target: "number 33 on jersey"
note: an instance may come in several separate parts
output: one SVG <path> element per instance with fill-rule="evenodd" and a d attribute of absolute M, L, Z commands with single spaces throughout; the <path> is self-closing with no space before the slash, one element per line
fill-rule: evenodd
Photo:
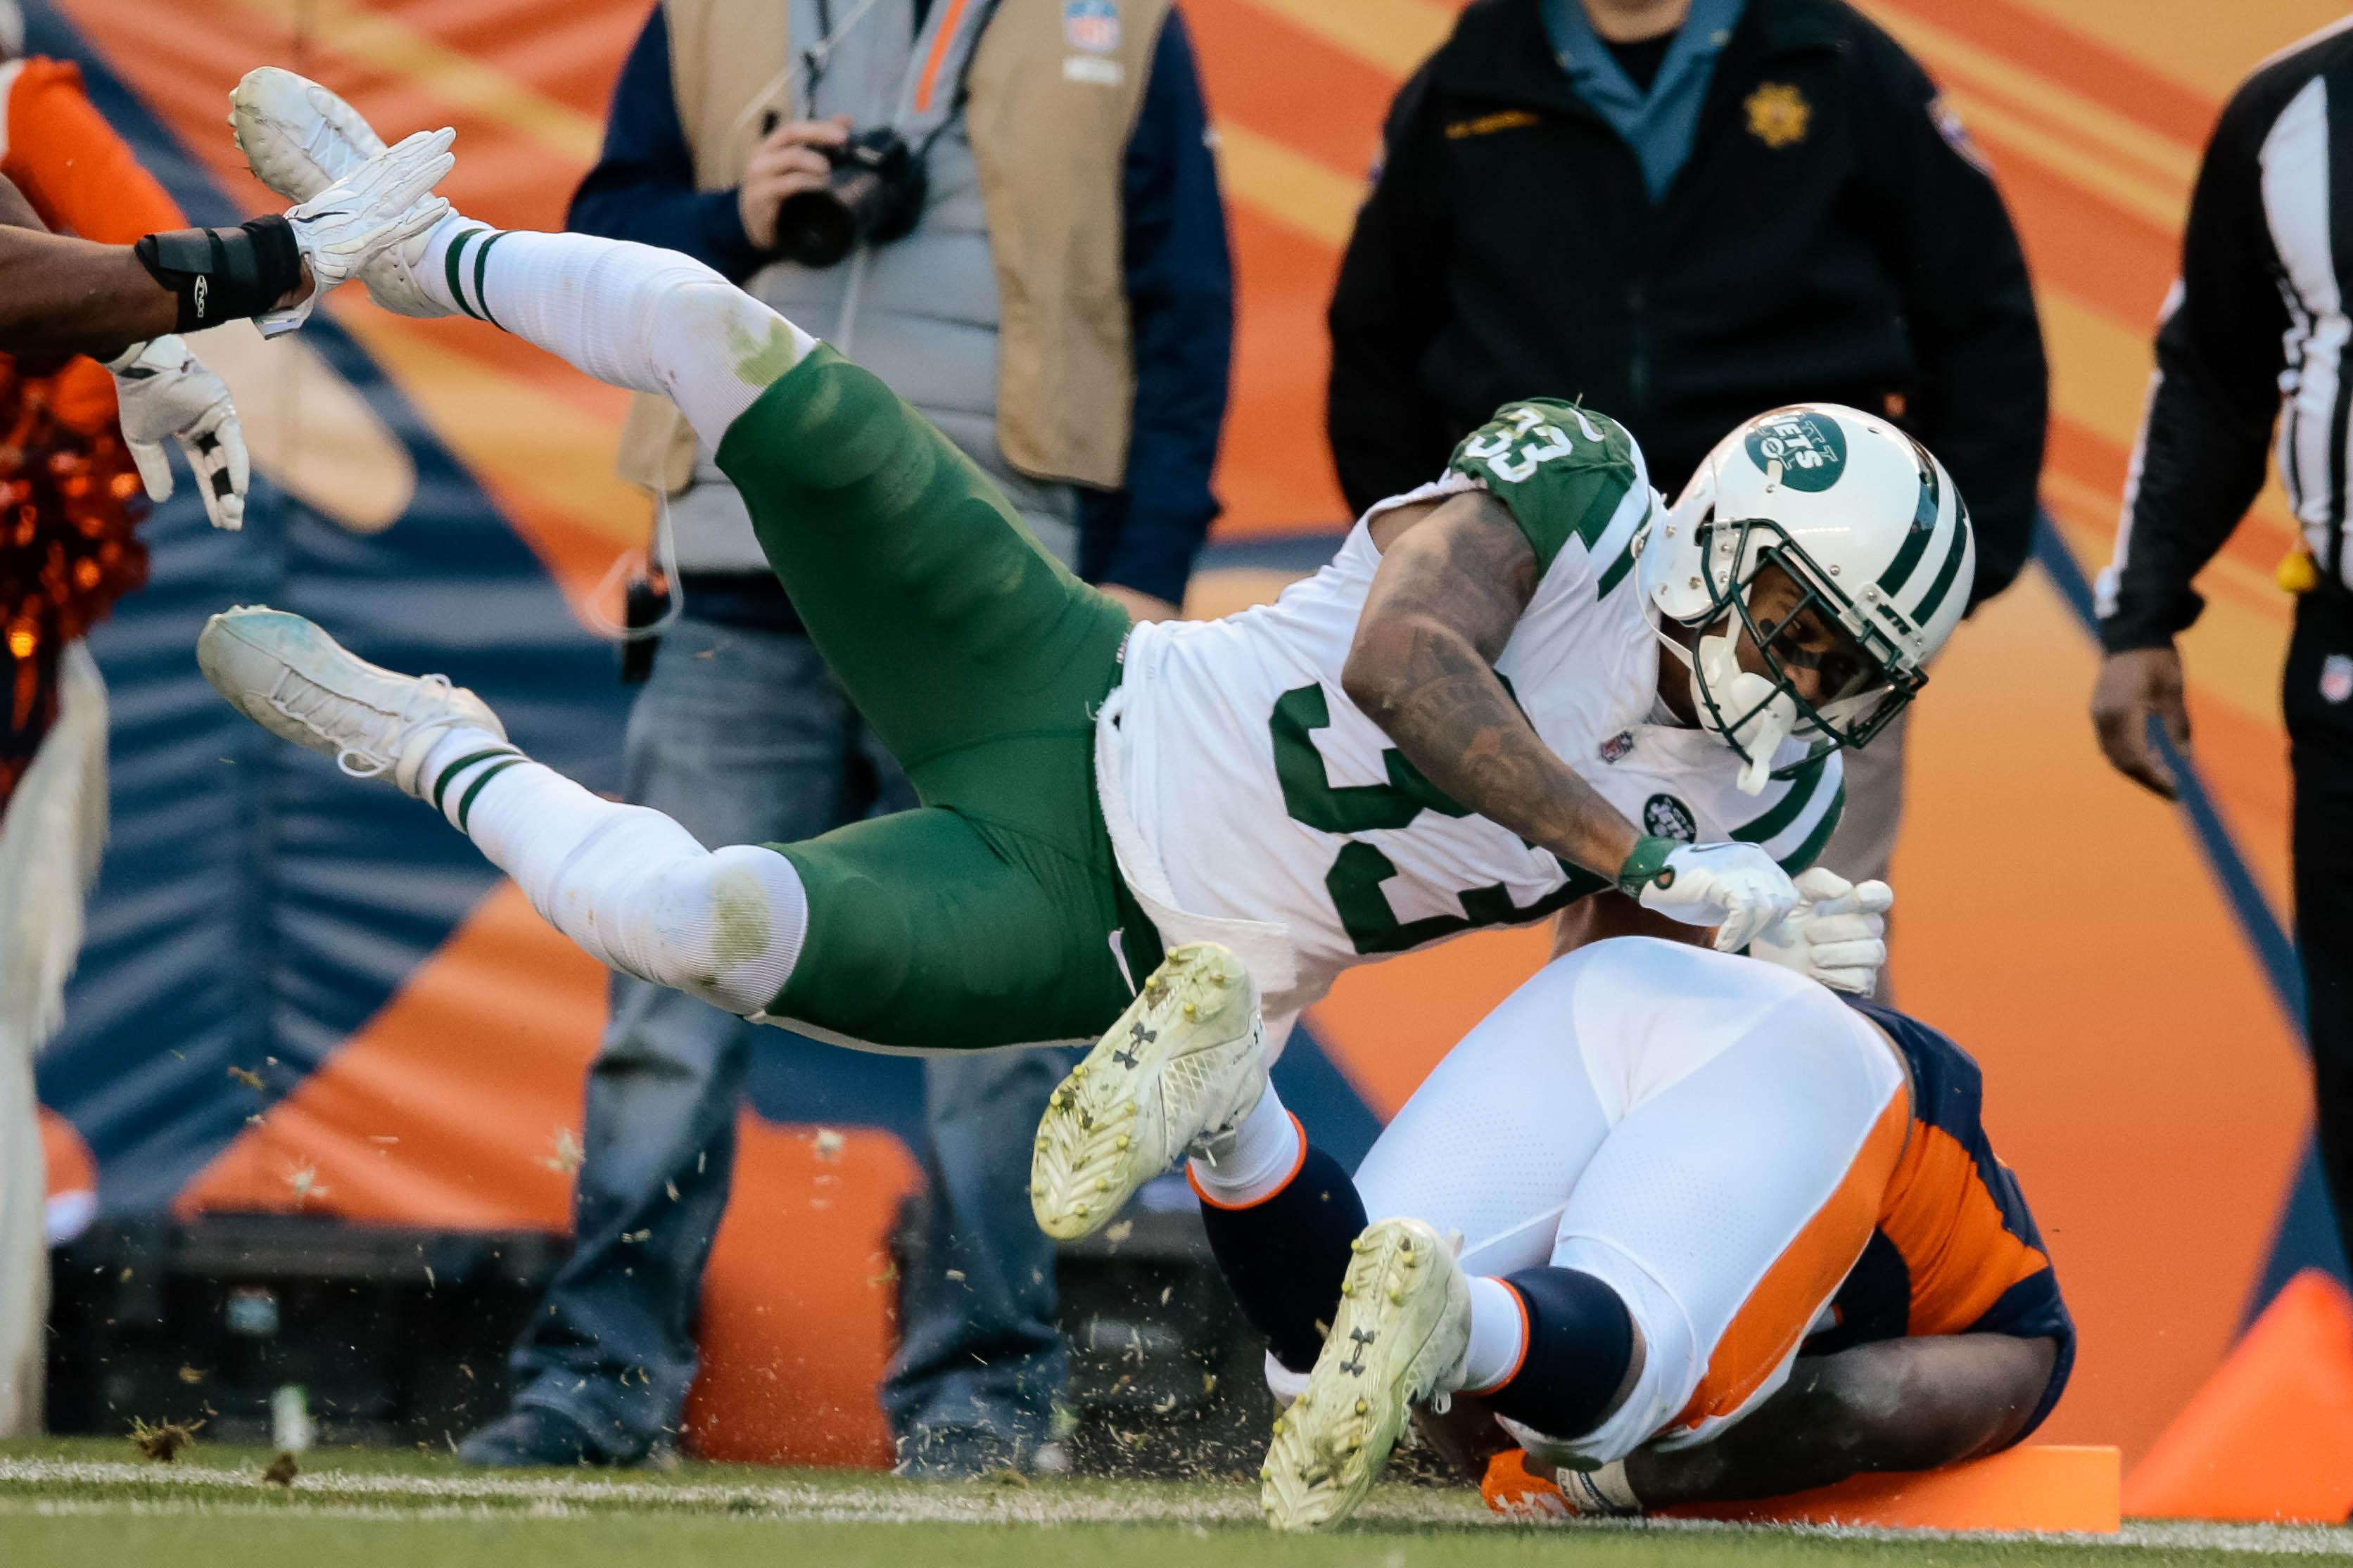
<path fill-rule="evenodd" d="M 1129 646 L 1119 739 L 1126 822 L 1113 826 L 1124 858 L 1142 856 L 1187 913 L 1282 923 L 1298 959 L 1296 988 L 1267 1001 L 1271 1018 L 1315 1000 L 1345 966 L 1482 927 L 1534 921 L 1608 884 L 1465 809 L 1436 789 L 1344 695 L 1341 674 L 1379 559 L 1369 523 L 1396 506 L 1482 488 L 1504 503 L 1537 555 L 1539 584 L 1496 666 L 1543 742 L 1646 833 L 1701 842 L 1732 839 L 1761 845 L 1794 875 L 1820 855 L 1843 805 L 1841 758 L 1831 752 L 1754 798 L 1737 791 L 1740 759 L 1715 735 L 1667 722 L 1656 698 L 1660 648 L 1644 617 L 1633 571 L 1636 537 L 1662 506 L 1632 436 L 1608 416 L 1556 401 L 1512 403 L 1462 443 L 1438 481 L 1373 508 L 1323 570 L 1265 606 L 1218 622 L 1139 626 Z M 1801 759 L 1806 746 L 1789 742 L 1777 766 Z"/>

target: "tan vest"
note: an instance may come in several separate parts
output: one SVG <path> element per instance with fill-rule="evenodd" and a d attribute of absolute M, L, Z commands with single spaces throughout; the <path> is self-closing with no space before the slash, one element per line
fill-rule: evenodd
<path fill-rule="evenodd" d="M 1124 271 L 1123 165 L 1169 0 L 1113 0 L 1121 16 L 1117 47 L 1106 55 L 1082 53 L 1065 38 L 1063 0 L 1000 0 L 971 61 L 965 121 L 987 217 L 1000 303 L 997 436 L 1008 465 L 1033 477 L 1111 490 L 1124 484 L 1135 383 Z M 793 114 L 786 0 L 664 0 L 675 100 L 701 190 L 728 189 L 737 184 L 770 111 L 782 120 Z M 693 433 L 666 399 L 639 395 L 624 428 L 617 463 L 622 478 L 670 494 L 684 488 L 693 473 Z M 933 0 L 938 5 L 987 3 L 983 0 Z"/>

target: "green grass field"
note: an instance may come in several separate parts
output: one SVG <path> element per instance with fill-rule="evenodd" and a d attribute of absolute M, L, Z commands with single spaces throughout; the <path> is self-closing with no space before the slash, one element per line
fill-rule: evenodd
<path fill-rule="evenodd" d="M 378 1450 L 314 1451 L 290 1488 L 263 1480 L 270 1453 L 198 1442 L 169 1465 L 141 1458 L 127 1442 L 53 1439 L 0 1445 L 0 1565 L 48 1568 L 606 1568 L 609 1564 L 691 1564 L 697 1568 L 858 1568 L 934 1563 L 976 1568 L 1225 1568 L 1236 1563 L 1300 1568 L 1502 1568 L 1572 1561 L 1582 1568 L 1791 1568 L 1820 1563 L 2188 1565 L 2244 1563 L 2246 1552 L 2353 1557 L 2353 1531 L 2140 1525 L 2114 1539 L 1963 1537 L 1672 1524 L 1516 1526 L 1492 1520 L 1471 1492 L 1400 1486 L 1382 1489 L 1351 1528 L 1322 1538 L 1275 1538 L 1258 1522 L 1254 1489 L 1233 1482 L 984 1481 L 944 1488 L 861 1473 L 789 1471 L 691 1464 L 666 1473 L 549 1472 L 491 1475 L 459 1468 L 445 1456 Z"/>

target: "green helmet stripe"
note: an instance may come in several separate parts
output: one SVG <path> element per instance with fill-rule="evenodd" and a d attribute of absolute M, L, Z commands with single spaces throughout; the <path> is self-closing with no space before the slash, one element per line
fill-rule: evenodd
<path fill-rule="evenodd" d="M 1917 566 L 1933 536 L 1940 504 L 1940 489 L 1933 465 L 1923 453 L 1921 468 L 1921 488 L 1916 500 L 1915 517 L 1898 552 L 1876 583 L 1882 592 L 1891 595 L 1898 594 Z"/>
<path fill-rule="evenodd" d="M 1751 822 L 1734 830 L 1731 836 L 1735 841 L 1763 844 L 1787 829 L 1801 816 L 1818 791 L 1831 753 L 1826 752 L 1798 768 L 1780 801 Z"/>
<path fill-rule="evenodd" d="M 1957 510 L 1949 548 L 1942 565 L 1918 606 L 1912 613 L 1915 624 L 1924 628 L 1928 625 L 1957 581 L 1968 544 L 1968 527 L 1965 516 Z"/>

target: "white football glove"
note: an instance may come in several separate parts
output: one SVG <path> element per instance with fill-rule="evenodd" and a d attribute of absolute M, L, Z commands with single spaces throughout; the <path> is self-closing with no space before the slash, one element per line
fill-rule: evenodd
<path fill-rule="evenodd" d="M 265 337 L 301 326 L 321 297 L 353 276 L 381 251 L 427 232 L 451 210 L 444 198 L 431 195 L 431 189 L 455 164 L 449 151 L 455 130 L 446 129 L 416 132 L 286 213 L 299 248 L 311 271 L 314 287 L 299 304 L 258 318 Z"/>
<path fill-rule="evenodd" d="M 1790 911 L 1800 900 L 1793 881 L 1762 848 L 1748 843 L 1725 843 L 1677 846 L 1641 885 L 1638 896 L 1640 904 L 1687 924 L 1719 927 L 1714 944 L 1718 951 L 1736 952 L 1748 945 L 1758 932 Z"/>
<path fill-rule="evenodd" d="M 179 335 L 168 333 L 131 348 L 107 364 L 115 380 L 121 430 L 150 498 L 161 503 L 174 492 L 174 478 L 163 441 L 175 439 L 188 461 L 213 526 L 231 531 L 241 528 L 249 473 L 248 452 L 229 392 L 221 379 L 195 358 Z"/>
<path fill-rule="evenodd" d="M 1806 901 L 1759 933 L 1749 945 L 1749 955 L 1792 970 L 1835 990 L 1869 996 L 1887 959 L 1885 914 L 1893 903 L 1893 890 L 1884 881 L 1868 880 L 1856 885 L 1819 866 L 1800 875 L 1794 885 Z"/>

